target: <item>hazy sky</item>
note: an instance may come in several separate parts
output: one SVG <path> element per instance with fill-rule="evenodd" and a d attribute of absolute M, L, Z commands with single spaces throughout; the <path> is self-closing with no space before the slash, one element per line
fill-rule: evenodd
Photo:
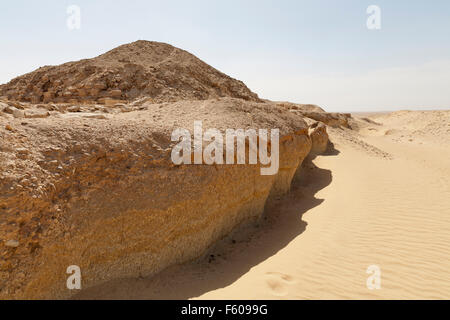
<path fill-rule="evenodd" d="M 262 98 L 287 101 L 318 104 L 331 111 L 352 111 L 402 109 L 450 108 L 450 0 L 421 1 L 415 0 L 328 0 L 303 1 L 225 0 L 186 1 L 118 0 L 35 0 L 1 1 L 0 8 L 0 83 L 4 83 L 15 77 L 44 65 L 53 65 L 96 56 L 119 45 L 140 39 L 166 42 L 186 50 L 223 72 L 243 81 Z M 369 16 L 366 11 L 369 5 L 377 5 L 381 10 L 381 30 L 368 30 L 366 23 Z M 81 10 L 81 29 L 71 30 L 67 27 L 68 5 L 77 5 Z"/>

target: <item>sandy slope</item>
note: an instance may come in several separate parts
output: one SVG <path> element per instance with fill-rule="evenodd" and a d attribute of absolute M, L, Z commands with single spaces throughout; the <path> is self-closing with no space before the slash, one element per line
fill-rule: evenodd
<path fill-rule="evenodd" d="M 171 268 L 151 279 L 128 279 L 115 281 L 83 292 L 78 298 L 127 298 L 150 299 L 179 298 L 230 299 L 397 299 L 410 298 L 415 299 L 450 298 L 450 180 L 450 111 L 425 113 L 403 112 L 370 116 L 373 122 L 359 121 L 359 132 L 330 128 L 330 135 L 335 147 L 325 156 L 320 156 L 307 165 L 299 182 L 293 186 L 293 192 L 270 209 L 266 219 L 247 237 L 248 229 L 225 240 L 201 261 Z M 366 270 L 371 264 L 381 267 L 381 290 L 369 290 L 366 286 Z"/>

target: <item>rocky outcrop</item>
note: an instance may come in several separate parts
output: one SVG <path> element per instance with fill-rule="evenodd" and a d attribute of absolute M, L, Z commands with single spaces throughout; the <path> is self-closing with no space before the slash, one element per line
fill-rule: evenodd
<path fill-rule="evenodd" d="M 349 128 L 349 119 L 351 118 L 351 114 L 343 113 L 332 113 L 312 112 L 300 112 L 301 115 L 308 118 L 321 122 L 331 127 L 337 128 L 338 127 L 342 127 Z"/>
<path fill-rule="evenodd" d="M 325 153 L 327 150 L 329 141 L 329 137 L 327 131 L 326 125 L 320 122 L 314 122 L 309 128 L 309 135 L 311 139 L 312 143 L 312 146 L 310 154 L 312 156 L 319 155 Z"/>
<path fill-rule="evenodd" d="M 349 120 L 352 118 L 350 113 L 330 113 L 326 112 L 321 108 L 316 105 L 304 104 L 297 104 L 285 102 L 279 102 L 276 104 L 280 107 L 302 116 L 316 121 L 321 122 L 331 127 L 341 127 L 350 128 Z"/>
<path fill-rule="evenodd" d="M 0 86 L 0 96 L 5 96 L 10 100 L 30 102 L 35 104 L 42 103 L 98 103 L 111 105 L 123 101 L 132 101 L 140 97 L 151 98 L 153 102 L 159 102 L 185 100 L 202 100 L 221 97 L 233 97 L 251 101 L 259 101 L 258 96 L 247 88 L 245 84 L 222 73 L 185 51 L 163 43 L 144 41 L 138 41 L 133 43 L 121 46 L 95 58 L 66 63 L 59 66 L 46 66 L 28 74 L 15 78 L 7 84 Z"/>
<path fill-rule="evenodd" d="M 273 103 L 248 102 L 241 99 L 223 98 L 203 101 L 183 101 L 162 104 L 144 103 L 138 109 L 130 107 L 130 112 L 106 113 L 100 109 L 93 109 L 88 113 L 104 117 L 85 117 L 86 113 L 82 108 L 73 112 L 51 110 L 46 118 L 15 118 L 12 113 L 2 112 L 0 123 L 0 299 L 31 298 L 66 298 L 72 294 L 66 287 L 67 267 L 75 264 L 81 268 L 83 288 L 86 288 L 114 278 L 152 275 L 168 266 L 190 260 L 200 256 L 215 242 L 226 235 L 238 225 L 259 219 L 268 201 L 289 191 L 292 178 L 311 148 L 311 139 L 308 134 L 308 127 L 300 115 L 289 112 Z M 203 120 L 203 129 L 216 128 L 222 133 L 227 129 L 280 128 L 280 168 L 277 175 L 261 176 L 259 165 L 174 165 L 170 158 L 172 148 L 171 133 L 177 128 L 192 129 L 195 120 Z M 26 115 L 29 106 L 22 106 Z"/>

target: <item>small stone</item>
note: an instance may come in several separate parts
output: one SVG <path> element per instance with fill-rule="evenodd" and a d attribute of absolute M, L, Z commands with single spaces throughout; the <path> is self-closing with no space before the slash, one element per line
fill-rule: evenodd
<path fill-rule="evenodd" d="M 83 116 L 84 118 L 93 119 L 103 119 L 103 120 L 107 119 L 107 117 L 103 115 L 99 114 L 88 114 Z"/>
<path fill-rule="evenodd" d="M 80 106 L 72 106 L 68 108 L 67 109 L 68 112 L 74 112 L 72 113 L 78 112 L 82 111 L 81 110 Z"/>
<path fill-rule="evenodd" d="M 132 112 L 134 110 L 124 105 L 120 107 L 122 113 Z"/>
<path fill-rule="evenodd" d="M 51 114 L 47 111 L 43 111 L 37 110 L 33 111 L 29 110 L 30 111 L 25 111 L 25 118 L 46 118 Z"/>
<path fill-rule="evenodd" d="M 6 124 L 5 129 L 12 132 L 13 131 L 15 130 L 9 125 L 7 125 Z"/>
<path fill-rule="evenodd" d="M 9 105 L 14 107 L 18 109 L 22 109 L 23 110 L 24 108 L 22 104 L 20 102 L 8 101 L 8 103 Z"/>
<path fill-rule="evenodd" d="M 51 104 L 41 104 L 36 106 L 38 108 L 44 109 L 48 111 L 55 111 L 57 110 L 56 106 L 55 106 Z"/>
<path fill-rule="evenodd" d="M 17 154 L 25 155 L 29 153 L 29 150 L 25 148 L 18 148 L 16 151 L 19 153 Z"/>
<path fill-rule="evenodd" d="M 118 90 L 111 90 L 110 93 L 111 97 L 116 98 L 117 98 L 121 97 L 122 93 L 122 91 L 117 89 Z"/>
<path fill-rule="evenodd" d="M 25 112 L 23 110 L 15 109 L 14 108 L 13 113 L 14 118 L 24 118 L 25 116 Z"/>
<path fill-rule="evenodd" d="M 16 108 L 9 106 L 7 106 L 3 108 L 3 111 L 4 113 L 13 114 L 14 110 L 18 110 Z"/>
<path fill-rule="evenodd" d="M 25 273 L 21 272 L 22 273 L 17 274 L 17 278 L 22 279 L 24 279 L 26 277 Z"/>
<path fill-rule="evenodd" d="M 5 244 L 6 247 L 15 248 L 17 248 L 19 245 L 19 241 L 15 240 L 8 240 Z"/>

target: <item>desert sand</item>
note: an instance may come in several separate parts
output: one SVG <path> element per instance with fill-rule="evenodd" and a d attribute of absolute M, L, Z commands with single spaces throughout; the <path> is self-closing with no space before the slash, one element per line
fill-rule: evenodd
<path fill-rule="evenodd" d="M 352 126 L 355 130 L 328 128 L 333 145 L 326 154 L 304 163 L 305 170 L 303 178 L 295 180 L 291 192 L 270 209 L 264 221 L 252 230 L 242 230 L 223 241 L 198 261 L 170 268 L 155 277 L 117 280 L 86 291 L 76 298 L 196 299 L 450 299 L 450 255 L 448 247 L 450 238 L 450 111 L 401 111 L 392 113 L 376 114 L 364 119 L 357 117 Z M 381 290 L 369 290 L 365 284 L 369 275 L 365 272 L 370 265 L 378 265 L 381 271 Z"/>

